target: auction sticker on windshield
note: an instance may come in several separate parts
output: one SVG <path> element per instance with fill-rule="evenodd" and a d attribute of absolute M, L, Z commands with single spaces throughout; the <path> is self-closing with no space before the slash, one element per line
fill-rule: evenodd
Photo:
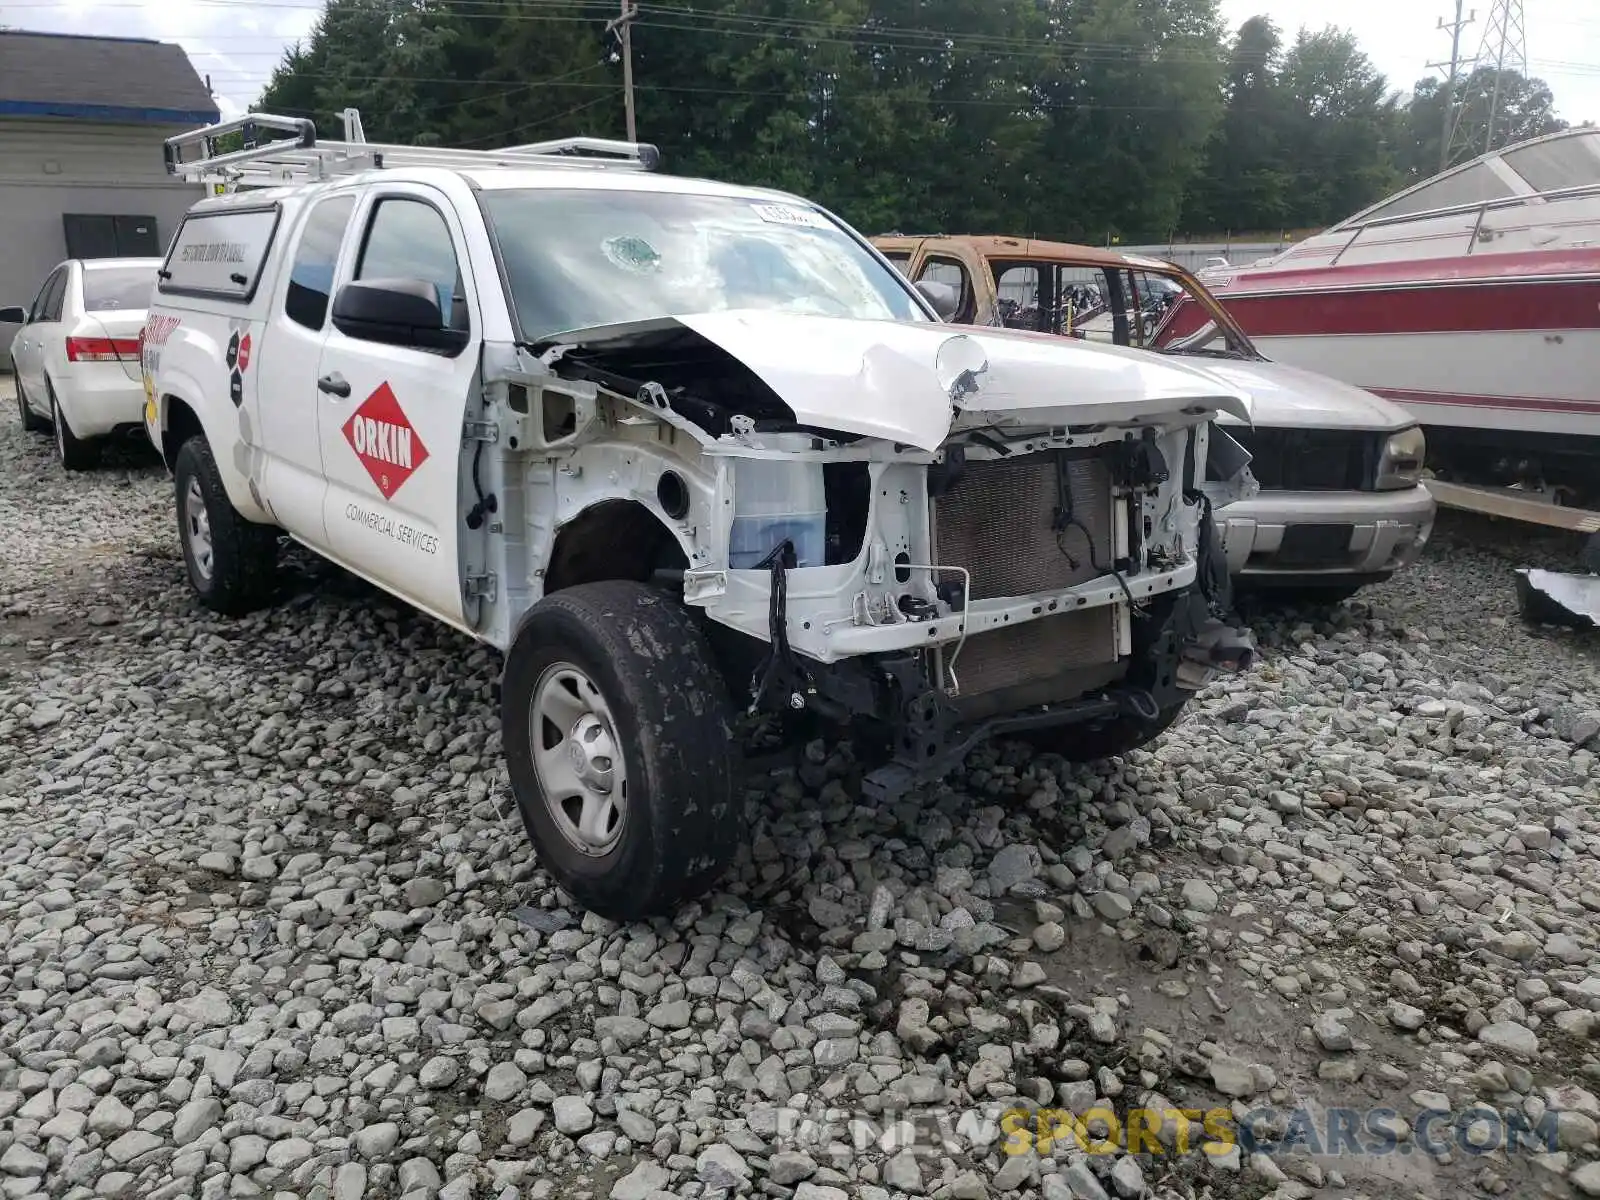
<path fill-rule="evenodd" d="M 809 209 L 787 205 L 767 204 L 752 205 L 756 214 L 763 220 L 769 223 L 791 225 L 811 228 L 826 229 L 830 227 L 828 222 L 821 214 Z"/>

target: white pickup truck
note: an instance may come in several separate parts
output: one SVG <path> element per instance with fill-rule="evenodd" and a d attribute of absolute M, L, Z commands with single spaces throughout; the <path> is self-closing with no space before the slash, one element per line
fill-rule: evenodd
<path fill-rule="evenodd" d="M 231 614 L 268 601 L 281 533 L 505 654 L 500 726 L 513 792 L 542 867 L 582 905 L 619 920 L 666 911 L 714 882 L 741 842 L 738 727 L 745 714 L 788 730 L 846 726 L 873 761 L 863 789 L 881 799 L 948 771 L 975 743 L 1000 732 L 1079 759 L 1120 752 L 1154 737 L 1214 673 L 1248 667 L 1249 639 L 1226 626 L 1227 576 L 1210 511 L 1249 484 L 1246 456 L 1211 424 L 1217 411 L 1245 412 L 1240 396 L 1205 370 L 1138 351 L 944 327 L 933 304 L 838 218 L 792 195 L 652 174 L 653 147 L 581 139 L 481 153 L 367 145 L 319 142 L 309 122 L 257 114 L 169 141 L 169 170 L 217 185 L 177 230 L 161 272 L 141 345 L 148 432 L 174 475 L 179 529 L 190 585 L 204 605 Z M 245 150 L 218 151 L 227 134 L 243 135 Z"/>

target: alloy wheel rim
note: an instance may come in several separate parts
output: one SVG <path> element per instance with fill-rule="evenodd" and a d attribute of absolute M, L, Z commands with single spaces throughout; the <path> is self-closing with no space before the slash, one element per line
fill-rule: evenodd
<path fill-rule="evenodd" d="M 211 579 L 214 563 L 214 549 L 208 511 L 197 479 L 191 477 L 186 488 L 184 508 L 184 522 L 191 558 L 199 575 L 207 582 Z"/>
<path fill-rule="evenodd" d="M 627 816 L 627 778 L 614 718 L 603 694 L 582 669 L 562 661 L 546 668 L 535 684 L 528 720 L 533 764 L 549 816 L 566 841 L 581 854 L 597 858 L 611 851 L 620 839 Z"/>

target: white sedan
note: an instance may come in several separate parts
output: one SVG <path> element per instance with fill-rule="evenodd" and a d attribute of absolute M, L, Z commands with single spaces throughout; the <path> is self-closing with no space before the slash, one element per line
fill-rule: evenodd
<path fill-rule="evenodd" d="M 0 308 L 0 323 L 21 324 L 11 348 L 19 411 L 25 429 L 41 432 L 53 428 L 60 460 L 67 470 L 81 470 L 96 463 L 102 438 L 141 431 L 144 399 L 139 339 L 161 260 L 152 258 L 68 260 L 51 271 L 30 308 Z"/>

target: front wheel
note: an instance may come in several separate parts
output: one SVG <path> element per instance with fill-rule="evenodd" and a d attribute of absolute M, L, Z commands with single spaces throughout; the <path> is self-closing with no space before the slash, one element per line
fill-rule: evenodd
<path fill-rule="evenodd" d="M 1158 711 L 1153 721 L 1129 715 L 1117 717 L 1098 725 L 1072 724 L 1027 731 L 1018 735 L 1038 752 L 1059 754 L 1071 762 L 1092 762 L 1124 754 L 1147 744 L 1171 726 L 1182 713 L 1186 700 L 1181 700 Z"/>
<path fill-rule="evenodd" d="M 204 436 L 196 435 L 184 443 L 175 459 L 174 472 L 180 540 L 191 588 L 203 606 L 223 614 L 240 615 L 262 605 L 271 595 L 278 545 L 277 530 L 247 520 L 232 506 L 210 447 Z"/>
<path fill-rule="evenodd" d="M 507 655 L 501 692 L 503 742 L 514 796 L 539 862 L 572 898 L 603 917 L 622 921 L 666 914 L 711 886 L 728 866 L 741 840 L 741 814 L 735 792 L 738 755 L 733 743 L 728 700 L 703 633 L 679 600 L 660 590 L 630 581 L 605 581 L 573 587 L 548 596 L 531 610 Z"/>

